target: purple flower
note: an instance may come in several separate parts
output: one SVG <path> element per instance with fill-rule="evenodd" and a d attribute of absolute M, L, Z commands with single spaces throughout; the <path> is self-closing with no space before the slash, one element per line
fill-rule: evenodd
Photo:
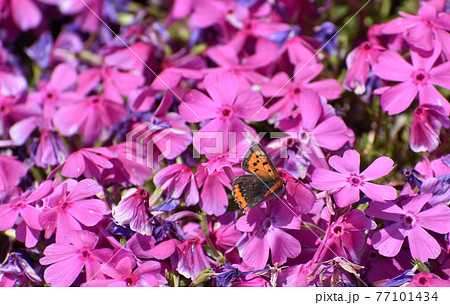
<path fill-rule="evenodd" d="M 178 260 L 177 271 L 181 274 L 187 278 L 194 279 L 204 270 L 210 267 L 210 265 L 206 257 L 199 238 L 195 236 L 182 242 L 177 245 Z"/>
<path fill-rule="evenodd" d="M 393 201 L 383 202 L 373 201 L 365 212 L 368 215 L 392 221 L 380 230 L 374 233 L 372 240 L 374 248 L 378 250 L 381 255 L 391 257 L 395 256 L 399 252 L 405 238 L 408 237 L 408 241 L 411 254 L 413 258 L 418 258 L 423 262 L 437 257 L 441 252 L 441 246 L 425 229 L 443 234 L 450 232 L 450 209 L 444 205 L 438 205 L 428 209 L 421 210 L 432 196 L 432 194 L 424 194 L 416 196 L 402 196 Z"/>
<path fill-rule="evenodd" d="M 156 259 L 163 260 L 171 256 L 175 252 L 176 248 L 175 239 L 170 239 L 160 242 L 157 244 L 155 239 L 152 235 L 148 236 L 139 234 L 134 234 L 129 240 L 127 244 L 127 248 L 131 250 L 136 257 L 145 259 L 149 259 L 153 258 Z"/>
<path fill-rule="evenodd" d="M 438 146 L 440 142 L 439 136 L 442 127 L 446 128 L 450 128 L 450 119 L 444 114 L 445 112 L 444 108 L 439 106 L 423 104 L 417 107 L 414 111 L 414 117 L 411 125 L 410 144 L 411 149 L 415 152 L 427 151 L 430 152 L 434 151 Z"/>
<path fill-rule="evenodd" d="M 288 258 L 295 258 L 300 254 L 301 250 L 300 242 L 284 230 L 289 229 L 300 230 L 300 219 L 295 216 L 281 201 L 276 200 L 269 203 L 269 208 L 264 208 L 262 204 L 254 207 L 245 215 L 240 218 L 237 223 L 237 229 L 244 232 L 252 233 L 242 255 L 243 261 L 248 265 L 256 269 L 260 269 L 265 267 L 270 253 L 272 265 L 276 263 L 280 265 L 284 264 Z"/>
<path fill-rule="evenodd" d="M 36 284 L 42 284 L 42 279 L 30 265 L 27 260 L 24 259 L 20 253 L 13 252 L 8 255 L 7 259 L 4 263 L 0 265 L 0 287 L 15 287 L 17 286 L 22 287 L 27 286 L 27 279 Z"/>
<path fill-rule="evenodd" d="M 348 150 L 344 152 L 343 157 L 333 156 L 329 158 L 329 165 L 339 172 L 336 172 L 321 168 L 317 168 L 313 171 L 311 186 L 316 189 L 330 191 L 335 190 L 334 197 L 336 204 L 340 207 L 344 207 L 354 203 L 360 200 L 360 190 L 369 198 L 376 201 L 391 200 L 397 198 L 397 192 L 393 187 L 389 186 L 370 183 L 369 181 L 381 178 L 389 173 L 394 168 L 392 159 L 383 156 L 378 158 L 360 174 L 360 154 L 355 150 Z"/>
<path fill-rule="evenodd" d="M 157 172 L 153 179 L 155 185 L 166 191 L 169 198 L 179 198 L 182 194 L 185 190 L 185 199 L 188 206 L 198 203 L 199 199 L 199 195 L 193 172 L 190 168 L 183 164 L 173 164 Z"/>
<path fill-rule="evenodd" d="M 65 287 L 71 285 L 79 275 L 83 268 L 85 268 L 86 277 L 86 281 L 94 279 L 103 279 L 104 275 L 101 271 L 101 264 L 107 262 L 112 255 L 112 250 L 104 248 L 102 249 L 95 249 L 99 239 L 99 237 L 93 233 L 88 231 L 79 230 L 68 232 L 64 241 L 52 244 L 45 248 L 44 253 L 44 257 L 39 260 L 42 265 L 52 265 L 47 267 L 44 273 L 44 277 L 45 281 L 53 286 Z"/>
<path fill-rule="evenodd" d="M 418 53 L 417 50 L 412 49 L 411 52 L 412 65 L 406 61 L 397 53 L 393 51 L 386 51 L 379 55 L 377 62 L 373 67 L 374 73 L 379 77 L 386 80 L 402 82 L 391 87 L 385 87 L 375 90 L 375 93 L 381 94 L 381 107 L 391 115 L 397 114 L 407 109 L 419 92 L 419 104 L 431 104 L 443 107 L 447 116 L 450 112 L 450 104 L 439 92 L 433 85 L 437 85 L 445 88 L 450 89 L 450 82 L 447 77 L 450 66 L 450 61 L 434 67 L 433 66 L 441 52 L 440 44 L 436 44 L 431 55 Z"/>
<path fill-rule="evenodd" d="M 0 231 L 5 231 L 13 227 L 20 214 L 22 220 L 19 224 L 16 230 L 16 236 L 18 240 L 25 243 L 26 247 L 30 248 L 36 245 L 42 228 L 39 222 L 39 216 L 42 210 L 35 206 L 35 203 L 50 194 L 52 190 L 52 181 L 45 181 L 33 192 L 28 191 L 20 196 L 13 198 L 7 203 L 0 206 Z"/>
<path fill-rule="evenodd" d="M 126 191 L 118 205 L 113 208 L 113 218 L 121 225 L 130 225 L 130 228 L 134 231 L 144 235 L 151 235 L 153 231 L 153 225 L 149 213 L 149 193 L 143 188 L 139 187 L 139 189 L 133 188 Z"/>
<path fill-rule="evenodd" d="M 180 114 L 189 122 L 200 122 L 208 119 L 212 119 L 194 135 L 194 145 L 195 149 L 209 158 L 227 151 L 236 149 L 235 145 L 244 141 L 247 130 L 256 138 L 257 136 L 255 130 L 243 122 L 242 119 L 260 121 L 266 118 L 266 110 L 263 106 L 263 99 L 258 93 L 250 89 L 239 90 L 239 81 L 237 77 L 230 73 L 221 73 L 219 74 L 210 74 L 206 76 L 204 81 L 205 87 L 210 96 L 209 97 L 197 90 L 191 90 L 186 93 L 184 97 L 184 102 L 179 106 Z M 229 141 L 229 135 L 234 132 L 236 134 L 235 143 Z M 218 147 L 223 148 L 210 153 L 208 153 L 212 147 Z"/>
<path fill-rule="evenodd" d="M 15 157 L 8 156 L 0 154 L 0 190 L 4 190 L 6 188 L 13 187 L 19 184 L 19 179 L 26 175 L 27 171 L 27 167 L 21 162 L 16 160 Z"/>
<path fill-rule="evenodd" d="M 56 242 L 63 242 L 66 234 L 72 230 L 82 230 L 81 224 L 88 226 L 93 226 L 103 219 L 103 216 L 106 211 L 106 205 L 102 200 L 96 199 L 87 199 L 90 197 L 102 191 L 102 187 L 98 185 L 98 183 L 91 179 L 85 179 L 79 182 L 70 178 L 57 186 L 52 194 L 46 198 L 46 203 L 44 207 L 44 211 L 39 215 L 39 222 L 45 231 L 45 238 L 48 239 L 56 230 Z"/>

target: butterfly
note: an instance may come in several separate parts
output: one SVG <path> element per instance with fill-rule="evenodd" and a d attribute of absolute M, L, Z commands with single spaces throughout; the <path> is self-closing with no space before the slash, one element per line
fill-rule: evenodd
<path fill-rule="evenodd" d="M 263 201 L 268 199 L 281 191 L 285 185 L 285 181 L 281 179 L 278 172 L 272 162 L 269 156 L 262 146 L 258 144 L 254 144 L 246 153 L 241 166 L 245 172 L 252 174 L 250 175 L 243 175 L 236 178 L 232 184 L 232 191 L 235 201 L 239 204 L 240 208 L 246 211 L 249 210 Z"/>

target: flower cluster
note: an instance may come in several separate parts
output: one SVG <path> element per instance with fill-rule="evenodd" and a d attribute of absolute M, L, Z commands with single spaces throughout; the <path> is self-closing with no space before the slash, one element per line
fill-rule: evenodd
<path fill-rule="evenodd" d="M 450 126 L 448 94 L 450 87 L 450 13 L 444 1 L 422 1 L 417 14 L 400 12 L 385 23 L 368 22 L 374 25 L 352 34 L 339 31 L 348 23 L 333 16 L 334 6 L 326 0 L 323 7 L 308 1 L 212 0 L 179 0 L 156 2 L 100 0 L 26 0 L 1 2 L 0 89 L 0 286 L 338 286 L 450 286 L 450 159 L 446 137 Z M 268 177 L 276 170 L 285 187 L 246 212 L 232 199 L 233 180 L 244 173 L 240 164 L 255 141 L 265 148 L 272 161 L 261 164 Z M 359 7 L 347 9 L 350 17 Z M 418 152 L 427 152 L 418 163 Z"/>

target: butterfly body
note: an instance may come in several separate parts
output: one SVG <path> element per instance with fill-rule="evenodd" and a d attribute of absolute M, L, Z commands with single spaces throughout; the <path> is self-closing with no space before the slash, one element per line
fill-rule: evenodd
<path fill-rule="evenodd" d="M 243 210 L 248 210 L 265 200 L 269 199 L 274 196 L 282 190 L 285 184 L 285 183 L 280 177 L 275 167 L 266 152 L 260 144 L 254 144 L 246 153 L 243 160 L 242 165 L 243 170 L 251 174 L 249 175 L 243 175 L 236 178 L 233 182 L 232 189 L 235 200 Z"/>

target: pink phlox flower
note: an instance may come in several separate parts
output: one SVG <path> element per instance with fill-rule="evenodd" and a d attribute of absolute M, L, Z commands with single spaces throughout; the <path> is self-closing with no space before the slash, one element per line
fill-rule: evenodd
<path fill-rule="evenodd" d="M 384 24 L 382 32 L 388 34 L 401 34 L 404 39 L 411 45 L 422 50 L 429 51 L 434 48 L 434 41 L 438 41 L 443 51 L 447 58 L 450 58 L 450 49 L 449 45 L 450 39 L 450 35 L 448 32 L 450 29 L 450 15 L 446 12 L 437 12 L 433 6 L 425 5 L 419 8 L 418 15 L 413 15 L 402 12 L 398 13 L 403 17 L 396 18 Z"/>
<path fill-rule="evenodd" d="M 235 158 L 229 158 L 226 154 L 212 159 L 208 162 L 200 165 L 197 169 L 195 179 L 199 188 L 202 187 L 199 203 L 200 208 L 209 215 L 213 214 L 217 216 L 221 215 L 225 213 L 229 203 L 226 189 L 231 190 L 231 181 L 230 177 L 227 173 L 228 169 L 232 171 L 230 167 L 237 162 Z"/>
<path fill-rule="evenodd" d="M 306 89 L 310 89 L 322 97 L 329 99 L 335 99 L 339 98 L 342 90 L 340 84 L 334 79 L 327 79 L 310 82 L 320 74 L 323 68 L 323 64 L 316 62 L 309 62 L 297 65 L 294 70 L 294 75 L 292 81 L 286 72 L 280 72 L 273 76 L 269 82 L 261 85 L 261 93 L 266 97 L 271 99 L 274 97 L 283 97 L 268 108 L 270 116 L 276 116 L 280 118 L 290 116 L 293 108 L 300 105 L 303 93 Z"/>
<path fill-rule="evenodd" d="M 219 66 L 215 68 L 208 68 L 205 72 L 212 73 L 231 73 L 238 78 L 241 90 L 245 89 L 249 89 L 256 84 L 261 84 L 267 81 L 266 77 L 256 71 L 259 68 L 265 67 L 274 61 L 279 55 L 279 49 L 275 43 L 267 39 L 259 38 L 254 47 L 254 53 L 241 59 L 238 51 L 231 45 L 216 46 L 211 48 L 206 51 L 207 56 Z"/>
<path fill-rule="evenodd" d="M 34 191 L 28 191 L 18 196 L 13 198 L 7 203 L 0 206 L 0 231 L 5 231 L 13 227 L 15 223 L 18 222 L 18 226 L 16 230 L 16 237 L 19 241 L 24 242 L 26 247 L 30 248 L 36 245 L 42 228 L 39 222 L 39 215 L 42 209 L 35 204 L 43 198 L 49 195 L 53 190 L 51 181 L 45 181 Z M 17 222 L 19 215 L 21 220 L 22 221 Z"/>
<path fill-rule="evenodd" d="M 47 3 L 57 5 L 59 9 L 63 15 L 75 15 L 75 24 L 79 30 L 85 32 L 92 33 L 97 31 L 100 24 L 100 20 L 96 16 L 102 16 L 103 6 L 103 0 L 98 1 L 96 0 L 84 0 L 84 2 L 79 1 L 75 0 L 39 0 Z"/>
<path fill-rule="evenodd" d="M 195 205 L 199 200 L 199 195 L 196 183 L 192 169 L 187 166 L 183 164 L 173 164 L 157 172 L 153 179 L 155 186 L 159 187 L 166 192 L 168 198 L 180 198 L 183 192 L 185 192 L 185 200 L 188 206 Z"/>
<path fill-rule="evenodd" d="M 83 99 L 84 95 L 74 91 L 77 78 L 77 73 L 76 68 L 73 64 L 63 63 L 56 66 L 53 71 L 48 82 L 41 81 L 38 85 L 38 91 L 29 93 L 28 102 L 31 104 L 35 104 L 42 105 L 43 109 L 43 115 L 45 119 L 51 120 L 55 114 L 57 108 L 76 102 Z"/>
<path fill-rule="evenodd" d="M 136 262 L 133 263 L 129 257 L 123 257 L 113 268 L 108 264 L 101 270 L 105 276 L 110 277 L 110 279 L 97 279 L 87 282 L 82 286 L 87 287 L 158 287 L 168 283 L 164 276 L 160 274 L 161 270 L 161 264 L 155 261 L 147 261 L 141 264 L 133 271 L 136 265 Z"/>
<path fill-rule="evenodd" d="M 243 262 L 256 269 L 260 269 L 265 267 L 270 254 L 272 264 L 278 263 L 278 265 L 282 265 L 287 262 L 287 258 L 295 258 L 301 253 L 301 246 L 299 241 L 284 230 L 300 230 L 301 219 L 290 210 L 283 203 L 278 200 L 273 200 L 270 204 L 268 208 L 261 204 L 253 208 L 246 214 L 237 220 L 237 229 L 251 235 L 242 255 Z"/>
<path fill-rule="evenodd" d="M 368 197 L 373 200 L 378 201 L 391 200 L 397 198 L 397 192 L 392 186 L 382 185 L 371 183 L 370 181 L 378 179 L 388 174 L 394 167 L 394 163 L 389 157 L 379 157 L 362 172 L 360 174 L 360 154 L 355 150 L 346 150 L 342 158 L 336 155 L 329 158 L 329 163 L 337 172 L 322 168 L 317 168 L 313 171 L 311 186 L 317 190 L 334 191 L 333 196 L 338 207 L 344 207 L 352 204 L 360 200 L 360 190 Z"/>
<path fill-rule="evenodd" d="M 228 14 L 232 15 L 234 10 L 238 9 L 238 5 L 233 1 L 206 0 L 196 0 L 193 6 L 193 10 L 188 20 L 188 24 L 190 28 L 195 29 L 200 28 L 205 28 L 214 25 L 218 25 L 222 28 L 224 28 Z"/>
<path fill-rule="evenodd" d="M 153 81 L 150 87 L 154 90 L 164 91 L 168 88 L 175 89 L 182 79 L 190 79 L 201 80 L 204 76 L 204 70 L 206 66 L 205 60 L 201 57 L 190 54 L 183 54 L 186 53 L 181 51 L 171 56 L 165 57 L 161 65 L 163 70 Z"/>
<path fill-rule="evenodd" d="M 13 97 L 19 95 L 27 90 L 27 83 L 25 78 L 21 74 L 17 72 L 12 68 L 1 63 L 0 76 L 0 96 L 5 97 Z M 5 55 L 11 57 L 7 52 Z"/>
<path fill-rule="evenodd" d="M 450 126 L 450 119 L 445 114 L 445 108 L 435 105 L 422 104 L 415 109 L 413 120 L 411 125 L 410 140 L 410 147 L 415 152 L 425 151 L 430 152 L 434 151 L 438 146 L 440 142 L 439 136 L 442 127 L 448 129 Z"/>
<path fill-rule="evenodd" d="M 186 93 L 184 97 L 184 102 L 179 106 L 180 114 L 189 122 L 200 122 L 210 119 L 210 121 L 205 125 L 194 135 L 193 144 L 195 149 L 209 158 L 222 154 L 227 151 L 236 151 L 237 147 L 241 143 L 246 141 L 246 135 L 249 131 L 254 138 L 258 138 L 255 130 L 242 121 L 244 119 L 255 121 L 262 121 L 267 117 L 266 110 L 263 106 L 263 99 L 259 94 L 251 89 L 240 89 L 239 78 L 230 73 L 221 73 L 219 74 L 208 74 L 205 78 L 204 82 L 206 90 L 210 96 L 209 97 L 197 90 L 191 90 Z M 229 139 L 232 134 L 233 138 Z"/>
<path fill-rule="evenodd" d="M 14 157 L 0 154 L 0 190 L 4 190 L 4 189 L 18 185 L 21 178 L 26 175 L 28 170 L 26 165 L 19 161 Z"/>
<path fill-rule="evenodd" d="M 175 252 L 176 248 L 176 239 L 168 239 L 157 243 L 153 236 L 149 236 L 138 234 L 134 234 L 129 240 L 127 244 L 127 248 L 137 257 L 143 259 L 154 259 L 163 260 L 171 256 Z"/>
<path fill-rule="evenodd" d="M 187 278 L 194 279 L 204 270 L 210 267 L 210 264 L 205 254 L 199 238 L 195 236 L 187 239 L 182 242 L 177 244 L 177 249 L 178 259 L 177 270 L 179 273 Z"/>
<path fill-rule="evenodd" d="M 42 265 L 50 265 L 44 272 L 44 277 L 45 281 L 53 286 L 57 286 L 61 287 L 70 286 L 76 279 L 84 268 L 86 275 L 86 281 L 94 279 L 104 279 L 104 275 L 101 271 L 102 264 L 107 263 L 112 255 L 112 250 L 107 248 L 95 249 L 99 239 L 98 236 L 91 232 L 82 230 L 68 232 L 63 242 L 57 242 L 46 247 L 44 251 L 44 257 L 39 260 Z"/>
<path fill-rule="evenodd" d="M 315 278 L 307 279 L 308 277 L 313 271 L 316 266 L 317 265 L 313 263 L 309 262 L 304 264 L 300 264 L 283 269 L 278 277 L 277 282 L 277 287 L 317 287 Z M 317 271 L 319 274 L 324 267 L 319 267 Z"/>
<path fill-rule="evenodd" d="M 12 19 L 16 25 L 20 30 L 24 32 L 37 27 L 41 22 L 43 17 L 41 12 L 35 0 L 20 0 L 16 1 L 11 1 L 9 7 Z M 49 4 L 53 4 L 54 1 L 50 0 L 37 0 L 40 2 Z"/>
<path fill-rule="evenodd" d="M 7 135 L 11 126 L 20 121 L 33 116 L 39 116 L 43 113 L 40 105 L 36 105 L 31 103 L 26 102 L 25 96 L 24 94 L 20 94 L 16 96 L 6 96 L 0 93 L 0 135 Z"/>
<path fill-rule="evenodd" d="M 411 281 L 406 287 L 450 287 L 450 280 L 445 280 L 432 273 L 418 273 L 413 277 Z"/>
<path fill-rule="evenodd" d="M 153 226 L 152 219 L 149 214 L 149 193 L 144 189 L 140 187 L 136 188 L 131 188 L 124 193 L 119 204 L 113 207 L 112 214 L 115 220 L 121 225 L 130 225 L 130 229 L 144 235 L 151 235 L 153 231 Z"/>
<path fill-rule="evenodd" d="M 286 192 L 287 205 L 288 203 L 292 209 L 298 213 L 302 213 L 305 214 L 310 212 L 316 199 L 315 195 L 312 191 L 310 187 L 305 184 L 301 181 L 297 179 L 289 173 L 283 170 L 279 170 L 280 178 L 286 182 L 285 188 Z"/>
<path fill-rule="evenodd" d="M 343 87 L 349 91 L 353 91 L 360 96 L 366 92 L 366 85 L 369 73 L 369 69 L 375 64 L 378 57 L 381 52 L 384 48 L 380 46 L 373 44 L 369 42 L 364 42 L 350 52 L 346 58 L 346 62 L 348 70 L 346 74 L 345 78 L 343 82 Z"/>
<path fill-rule="evenodd" d="M 56 186 L 53 193 L 46 198 L 43 212 L 39 216 L 39 223 L 45 231 L 45 238 L 48 239 L 56 230 L 56 242 L 62 242 L 69 231 L 82 229 L 81 224 L 88 226 L 93 226 L 103 219 L 106 209 L 105 201 L 97 199 L 88 199 L 102 191 L 102 187 L 95 181 L 91 179 L 85 179 L 78 182 L 72 179 L 69 179 Z"/>
<path fill-rule="evenodd" d="M 118 158 L 118 153 L 110 148 L 104 147 L 97 147 L 95 148 L 83 148 L 69 155 L 66 160 L 61 171 L 62 176 L 70 178 L 76 178 L 82 175 L 87 178 L 100 178 L 101 174 L 104 169 L 110 169 L 114 167 L 114 163 L 110 162 L 110 158 Z"/>
<path fill-rule="evenodd" d="M 134 155 L 138 152 L 136 151 L 143 148 L 139 146 L 129 149 L 126 142 L 108 147 L 109 149 L 117 153 L 117 156 L 108 158 L 109 161 L 112 165 L 112 167 L 107 167 L 102 170 L 101 179 L 102 184 L 107 185 L 111 183 L 122 183 L 127 186 L 134 185 L 145 185 L 145 180 L 149 179 L 152 173 L 152 169 L 145 164 L 142 164 L 128 157 L 130 153 Z"/>
<path fill-rule="evenodd" d="M 297 35 L 292 35 L 296 33 L 291 32 L 290 36 L 293 38 L 288 38 L 288 40 L 284 42 L 281 49 L 281 53 L 287 52 L 289 58 L 290 64 L 297 66 L 310 61 L 317 64 L 317 60 L 314 55 L 315 51 L 313 47 L 303 38 Z"/>
<path fill-rule="evenodd" d="M 415 196 L 401 196 L 394 201 L 382 202 L 373 201 L 365 212 L 367 215 L 391 221 L 385 227 L 374 233 L 372 240 L 374 248 L 378 250 L 381 255 L 392 257 L 398 254 L 405 238 L 408 237 L 409 248 L 413 258 L 418 258 L 423 262 L 437 257 L 441 252 L 441 246 L 425 229 L 442 234 L 450 233 L 450 208 L 444 205 L 438 205 L 425 210 L 422 210 L 433 194 L 423 194 Z"/>
<path fill-rule="evenodd" d="M 376 228 L 376 223 L 373 221 L 366 218 L 363 212 L 357 209 L 354 209 L 337 219 L 327 230 L 313 259 L 316 262 L 320 262 L 328 260 L 338 256 L 349 260 L 357 264 L 361 263 L 359 254 L 366 243 L 366 230 L 372 230 Z"/>
<path fill-rule="evenodd" d="M 409 107 L 418 93 L 419 95 L 419 104 L 431 104 L 443 107 L 447 116 L 450 112 L 450 104 L 439 92 L 433 85 L 435 85 L 450 89 L 450 82 L 447 76 L 450 65 L 449 61 L 434 67 L 433 66 L 440 54 L 441 47 L 435 43 L 435 46 L 431 54 L 418 53 L 419 50 L 411 49 L 411 56 L 412 64 L 408 63 L 404 58 L 394 51 L 386 51 L 379 55 L 377 63 L 373 67 L 374 73 L 379 77 L 386 80 L 402 82 L 393 86 L 383 87 L 374 91 L 375 94 L 381 94 L 381 107 L 391 115 L 401 113 Z"/>
<path fill-rule="evenodd" d="M 71 136 L 79 131 L 83 135 L 85 145 L 93 145 L 102 132 L 106 132 L 115 123 L 125 117 L 125 108 L 122 101 L 118 102 L 111 100 L 101 96 L 93 95 L 92 96 L 71 104 L 62 107 L 57 110 L 53 118 L 54 124 L 61 134 L 67 136 Z"/>
<path fill-rule="evenodd" d="M 443 157 L 431 161 L 425 156 L 423 156 L 423 161 L 417 163 L 415 167 L 415 170 L 422 174 L 425 179 L 428 178 L 443 176 L 447 174 L 450 174 L 450 166 L 449 164 L 444 162 Z"/>
<path fill-rule="evenodd" d="M 333 150 L 337 150 L 349 141 L 348 128 L 340 117 L 327 112 L 326 102 L 322 101 L 319 95 L 311 89 L 305 89 L 300 96 L 297 111 L 297 115 L 291 118 L 280 121 L 280 129 L 287 133 L 290 138 L 294 138 L 289 144 L 292 146 L 300 146 L 301 150 L 301 155 L 296 157 L 304 157 L 312 164 L 317 167 L 326 167 L 325 156 L 322 149 Z"/>
<path fill-rule="evenodd" d="M 236 222 L 237 212 L 228 212 L 218 217 L 216 222 L 209 222 L 210 226 L 210 237 L 216 248 L 219 251 L 224 255 L 228 262 L 240 262 L 239 252 L 237 247 L 236 247 L 243 235 L 241 231 L 237 230 L 236 226 Z"/>

